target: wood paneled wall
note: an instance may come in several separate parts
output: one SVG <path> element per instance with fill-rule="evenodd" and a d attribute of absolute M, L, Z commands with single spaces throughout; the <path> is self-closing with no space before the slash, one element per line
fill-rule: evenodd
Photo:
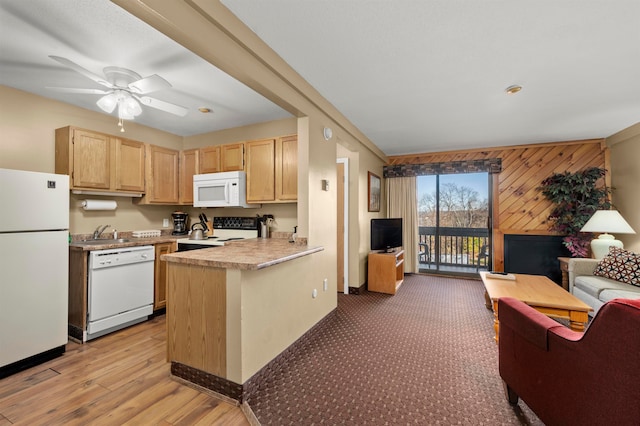
<path fill-rule="evenodd" d="M 419 164 L 491 158 L 502 158 L 502 173 L 493 176 L 493 258 L 495 270 L 503 270 L 504 264 L 503 235 L 508 234 L 550 235 L 546 221 L 552 207 L 538 189 L 543 179 L 554 173 L 573 172 L 590 167 L 602 167 L 610 170 L 609 153 L 603 138 L 577 141 L 515 146 L 463 151 L 417 154 L 389 157 L 389 164 Z M 605 183 L 610 186 L 609 172 Z"/>

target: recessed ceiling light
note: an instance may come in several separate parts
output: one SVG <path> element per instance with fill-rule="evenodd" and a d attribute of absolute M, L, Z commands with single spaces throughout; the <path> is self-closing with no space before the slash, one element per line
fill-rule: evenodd
<path fill-rule="evenodd" d="M 512 85 L 505 89 L 505 92 L 510 95 L 516 94 L 522 90 L 522 86 L 518 85 Z"/>
<path fill-rule="evenodd" d="M 201 107 L 197 109 L 202 113 L 210 113 L 213 111 L 209 108 L 203 107 Z"/>

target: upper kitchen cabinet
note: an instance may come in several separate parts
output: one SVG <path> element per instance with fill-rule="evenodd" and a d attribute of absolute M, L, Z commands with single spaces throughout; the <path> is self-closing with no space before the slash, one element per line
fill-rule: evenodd
<path fill-rule="evenodd" d="M 201 174 L 232 171 L 239 171 L 244 170 L 244 142 L 204 147 L 199 149 L 200 163 L 198 173 Z"/>
<path fill-rule="evenodd" d="M 221 172 L 234 171 L 240 171 L 244 170 L 244 164 L 245 144 L 241 142 L 230 144 L 220 145 L 220 160 Z"/>
<path fill-rule="evenodd" d="M 282 136 L 276 140 L 276 199 L 280 201 L 297 201 L 298 179 L 298 148 L 297 135 Z"/>
<path fill-rule="evenodd" d="M 179 163 L 180 151 L 170 149 L 148 144 L 146 144 L 146 165 L 145 169 L 146 193 L 141 199 L 134 199 L 134 202 L 141 204 L 179 204 Z"/>
<path fill-rule="evenodd" d="M 141 193 L 145 191 L 144 178 L 144 143 L 123 139 L 88 130 L 68 126 L 55 131 L 55 172 L 70 175 L 70 189 L 75 190 L 86 190 L 124 193 Z"/>
<path fill-rule="evenodd" d="M 199 149 L 200 164 L 197 173 L 200 174 L 212 173 L 221 172 L 221 148 L 218 144 L 217 146 L 211 146 Z"/>
<path fill-rule="evenodd" d="M 247 203 L 270 201 L 275 201 L 275 139 L 267 139 L 245 142 L 246 149 L 247 197 Z"/>
<path fill-rule="evenodd" d="M 252 203 L 262 203 L 295 202 L 297 198 L 297 135 L 292 135 L 275 138 L 246 142 L 247 202 Z"/>
<path fill-rule="evenodd" d="M 179 200 L 180 204 L 184 204 L 193 205 L 193 176 L 199 172 L 202 162 L 202 149 L 191 149 L 187 150 L 181 151 L 179 168 L 180 172 L 179 183 Z"/>
<path fill-rule="evenodd" d="M 115 155 L 115 189 L 118 191 L 126 191 L 145 192 L 145 176 L 144 169 L 145 151 L 144 144 L 140 142 L 124 139 L 116 138 L 111 140 L 114 145 Z"/>

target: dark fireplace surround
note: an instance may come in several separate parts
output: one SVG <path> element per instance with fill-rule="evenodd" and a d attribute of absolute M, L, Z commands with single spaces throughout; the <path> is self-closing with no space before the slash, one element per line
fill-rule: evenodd
<path fill-rule="evenodd" d="M 561 286 L 562 278 L 558 257 L 570 257 L 570 253 L 566 247 L 562 244 L 562 236 L 548 235 L 536 235 L 504 234 L 504 272 L 538 275 L 544 275 Z"/>

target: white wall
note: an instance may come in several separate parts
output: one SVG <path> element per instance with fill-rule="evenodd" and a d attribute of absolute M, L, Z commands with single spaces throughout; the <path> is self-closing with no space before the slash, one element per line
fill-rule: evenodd
<path fill-rule="evenodd" d="M 612 198 L 614 206 L 637 233 L 634 235 L 614 235 L 625 244 L 625 248 L 640 253 L 640 122 L 607 138 L 607 144 L 610 148 L 611 178 L 613 191 Z"/>

